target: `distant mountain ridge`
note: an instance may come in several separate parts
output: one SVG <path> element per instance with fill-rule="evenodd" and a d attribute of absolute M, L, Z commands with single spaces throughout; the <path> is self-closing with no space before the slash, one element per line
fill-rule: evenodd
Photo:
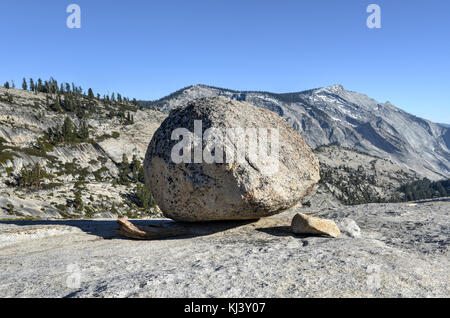
<path fill-rule="evenodd" d="M 327 87 L 292 93 L 279 94 L 267 92 L 247 91 L 239 91 L 203 85 L 197 85 L 184 88 L 158 100 L 149 102 L 141 101 L 142 106 L 155 108 L 167 113 L 174 108 L 182 106 L 194 99 L 206 97 L 223 96 L 238 100 L 245 101 L 257 106 L 266 108 L 278 113 L 296 130 L 302 134 L 306 142 L 313 148 L 325 145 L 337 145 L 353 149 L 383 158 L 389 159 L 415 171 L 420 175 L 436 180 L 450 177 L 450 128 L 412 115 L 396 107 L 389 102 L 381 103 L 363 94 L 346 90 L 340 85 L 334 85 Z"/>

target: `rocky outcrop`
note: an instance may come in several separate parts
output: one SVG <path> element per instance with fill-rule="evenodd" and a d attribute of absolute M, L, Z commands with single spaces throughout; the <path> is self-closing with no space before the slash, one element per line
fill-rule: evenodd
<path fill-rule="evenodd" d="M 185 107 L 174 110 L 155 133 L 147 151 L 145 162 L 146 179 L 154 198 L 166 217 L 181 221 L 198 221 L 252 219 L 276 214 L 293 206 L 312 190 L 319 179 L 319 165 L 318 160 L 299 134 L 292 129 L 283 119 L 273 112 L 241 102 L 221 97 L 195 100 Z M 181 129 L 185 131 L 182 142 L 191 141 L 181 152 L 184 157 L 178 158 L 180 153 L 178 136 L 176 131 Z"/>
<path fill-rule="evenodd" d="M 127 105 L 127 113 L 133 116 L 133 123 L 125 122 L 115 115 L 122 105 L 108 105 L 99 100 L 90 101 L 86 96 L 80 98 L 80 104 L 95 103 L 95 112 L 86 115 L 85 120 L 89 127 L 89 139 L 83 142 L 71 143 L 62 143 L 49 147 L 46 134 L 50 130 L 59 131 L 66 117 L 71 118 L 75 128 L 80 126 L 80 119 L 71 112 L 56 112 L 50 108 L 52 95 L 49 100 L 46 94 L 0 87 L 0 219 L 21 218 L 47 218 L 88 217 L 101 218 L 108 217 L 117 218 L 118 215 L 135 214 L 147 215 L 156 212 L 156 208 L 141 212 L 136 205 L 135 193 L 136 185 L 133 179 L 129 185 L 121 185 L 114 182 L 118 177 L 120 165 L 125 154 L 130 163 L 134 155 L 141 162 L 145 155 L 149 141 L 166 115 L 161 112 Z M 17 186 L 17 181 L 23 168 L 29 168 L 38 162 L 47 176 L 42 182 L 42 188 L 30 189 Z M 85 210 L 81 211 L 74 209 L 72 203 L 75 198 L 75 192 L 79 189 Z"/>

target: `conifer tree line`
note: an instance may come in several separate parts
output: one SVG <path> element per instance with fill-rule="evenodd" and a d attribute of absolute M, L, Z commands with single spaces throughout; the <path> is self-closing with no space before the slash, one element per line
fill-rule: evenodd
<path fill-rule="evenodd" d="M 123 97 L 118 93 L 114 93 L 110 96 L 105 94 L 102 98 L 99 93 L 95 96 L 91 87 L 86 93 L 81 86 L 78 86 L 73 83 L 58 83 L 58 81 L 51 77 L 49 80 L 42 80 L 40 77 L 36 80 L 32 78 L 29 79 L 23 78 L 22 87 L 23 90 L 28 90 L 32 92 L 55 94 L 71 93 L 75 95 L 83 95 L 89 98 L 112 102 L 135 104 L 137 105 L 136 99 L 131 100 L 125 97 Z M 11 85 L 7 80 L 3 86 L 8 89 L 11 88 L 16 88 L 13 80 Z"/>
<path fill-rule="evenodd" d="M 426 178 L 415 181 L 401 186 L 399 190 L 405 194 L 406 201 L 414 201 L 419 200 L 436 198 L 443 197 L 447 197 L 450 193 L 450 179 L 447 179 L 434 182 Z"/>
<path fill-rule="evenodd" d="M 110 117 L 117 117 L 121 119 L 124 124 L 130 124 L 134 123 L 134 118 L 130 111 L 134 110 L 140 105 L 135 98 L 131 100 L 123 96 L 119 93 L 106 94 L 102 96 L 99 93 L 95 94 L 92 88 L 88 88 L 87 93 L 83 88 L 72 83 L 59 83 L 53 77 L 46 81 L 39 78 L 36 80 L 32 78 L 29 79 L 23 78 L 22 85 L 22 89 L 36 93 L 42 93 L 47 94 L 46 99 L 47 106 L 52 110 L 56 112 L 69 112 L 74 113 L 77 117 L 82 118 L 90 114 L 95 113 L 96 109 L 96 101 L 101 102 L 106 105 L 113 106 L 119 106 L 118 109 L 114 109 L 110 110 Z M 11 83 L 7 81 L 3 85 L 5 89 L 15 88 L 14 80 Z"/>

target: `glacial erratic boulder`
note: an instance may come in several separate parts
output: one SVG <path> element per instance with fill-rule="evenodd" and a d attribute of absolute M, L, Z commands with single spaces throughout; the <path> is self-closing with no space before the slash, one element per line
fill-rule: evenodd
<path fill-rule="evenodd" d="M 156 202 L 166 217 L 179 221 L 195 222 L 199 221 L 255 219 L 276 214 L 294 206 L 313 189 L 319 180 L 319 161 L 297 131 L 294 131 L 277 113 L 242 102 L 222 97 L 213 97 L 194 100 L 182 108 L 174 109 L 155 133 L 148 148 L 144 164 L 146 182 Z"/>

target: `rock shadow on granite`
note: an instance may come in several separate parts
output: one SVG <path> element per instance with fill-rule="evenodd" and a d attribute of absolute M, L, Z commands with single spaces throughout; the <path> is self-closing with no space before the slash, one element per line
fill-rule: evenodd
<path fill-rule="evenodd" d="M 177 239 L 183 239 L 211 235 L 236 229 L 255 222 L 258 220 L 231 221 L 223 221 L 205 222 L 187 223 L 168 220 L 129 220 L 135 225 L 156 228 L 165 228 L 187 230 L 188 233 L 178 236 L 158 239 L 158 240 Z M 119 227 L 116 220 L 31 220 L 9 220 L 7 221 L 0 221 L 0 224 L 14 225 L 18 227 L 13 230 L 21 230 L 20 227 L 30 228 L 43 226 L 48 227 L 54 226 L 57 227 L 63 226 L 74 227 L 79 229 L 87 234 L 97 236 L 106 239 L 119 239 L 130 240 L 130 238 L 119 235 L 116 231 Z"/>
<path fill-rule="evenodd" d="M 273 236 L 280 237 L 292 237 L 300 239 L 304 239 L 312 237 L 323 238 L 330 238 L 329 236 L 317 234 L 296 234 L 292 232 L 290 226 L 273 226 L 275 227 L 257 228 L 256 230 Z"/>

